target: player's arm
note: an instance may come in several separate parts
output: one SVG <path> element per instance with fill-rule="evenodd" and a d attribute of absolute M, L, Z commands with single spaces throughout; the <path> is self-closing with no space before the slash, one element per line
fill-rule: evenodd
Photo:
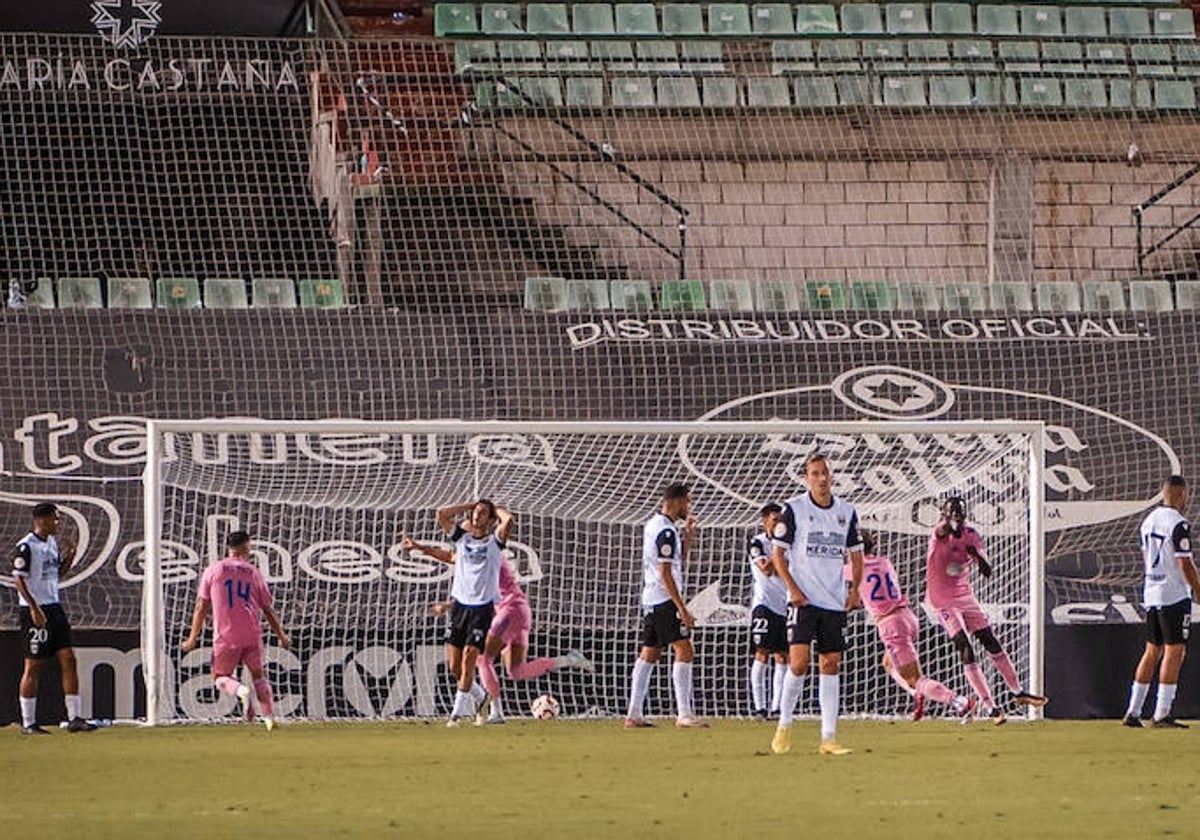
<path fill-rule="evenodd" d="M 73 539 L 64 536 L 59 542 L 60 554 L 60 561 L 58 575 L 60 579 L 65 578 L 73 567 L 76 558 L 77 546 Z"/>
<path fill-rule="evenodd" d="M 497 505 L 496 508 L 497 517 L 499 521 L 496 531 L 496 538 L 502 544 L 507 543 L 512 528 L 515 522 L 515 517 L 509 510 L 504 507 Z"/>
<path fill-rule="evenodd" d="M 807 597 L 792 577 L 787 560 L 786 551 L 795 538 L 795 513 L 790 504 L 784 503 L 783 511 L 775 525 L 772 540 L 773 547 L 771 557 L 775 572 L 784 583 L 788 591 L 789 603 L 798 606 L 808 605 Z"/>
<path fill-rule="evenodd" d="M 1186 521 L 1180 521 L 1172 532 L 1172 541 L 1176 548 L 1177 554 L 1177 561 L 1181 571 L 1188 583 L 1192 593 L 1192 600 L 1200 600 L 1200 578 L 1191 555 L 1190 526 Z"/>
<path fill-rule="evenodd" d="M 448 613 L 451 609 L 454 603 L 453 599 L 448 599 L 448 600 L 437 602 L 431 606 L 431 611 L 435 616 L 440 618 Z"/>
<path fill-rule="evenodd" d="M 967 544 L 966 552 L 978 565 L 981 573 L 985 578 L 989 578 L 992 574 L 993 569 L 981 550 L 981 544 L 976 546 L 977 539 Z"/>
<path fill-rule="evenodd" d="M 270 603 L 266 603 L 262 605 L 262 610 L 268 624 L 278 639 L 281 647 L 287 650 L 290 646 L 290 636 L 286 633 L 276 612 Z"/>
<path fill-rule="evenodd" d="M 696 530 L 698 522 L 690 513 L 685 522 L 682 537 L 681 559 L 685 561 L 689 560 L 691 548 L 693 544 Z"/>
<path fill-rule="evenodd" d="M 660 577 L 664 587 L 675 606 L 683 624 L 689 628 L 694 626 L 695 622 L 694 618 L 688 610 L 674 579 L 671 562 L 660 563 Z"/>
<path fill-rule="evenodd" d="M 857 514 L 855 510 L 851 516 L 846 535 L 847 554 L 851 568 L 851 574 L 845 607 L 847 611 L 853 610 L 862 606 L 860 591 L 863 569 L 863 543 L 858 530 L 858 521 Z"/>
<path fill-rule="evenodd" d="M 403 534 L 401 541 L 401 548 L 407 551 L 411 551 L 415 550 L 446 564 L 454 564 L 455 558 L 453 553 L 440 547 L 419 543 L 414 540 L 407 534 Z"/>
<path fill-rule="evenodd" d="M 181 649 L 185 652 L 189 652 L 196 648 L 199 637 L 203 629 L 209 613 L 211 605 L 209 600 L 201 597 L 197 602 L 192 618 L 189 636 L 181 644 Z"/>
<path fill-rule="evenodd" d="M 439 525 L 446 534 L 452 533 L 459 517 L 470 510 L 475 506 L 473 502 L 458 505 L 440 508 L 436 512 L 436 518 Z"/>

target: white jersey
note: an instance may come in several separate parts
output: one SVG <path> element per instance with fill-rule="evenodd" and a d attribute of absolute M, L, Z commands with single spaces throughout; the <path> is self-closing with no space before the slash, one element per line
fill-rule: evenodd
<path fill-rule="evenodd" d="M 44 539 L 31 532 L 18 542 L 13 561 L 13 577 L 22 577 L 31 596 L 39 606 L 59 603 L 59 571 L 61 563 L 61 555 L 55 537 L 49 536 Z M 30 606 L 26 599 L 19 595 L 20 606 Z"/>
<path fill-rule="evenodd" d="M 681 595 L 684 590 L 682 571 L 682 541 L 677 527 L 671 519 L 661 512 L 651 517 L 644 527 L 642 563 L 643 570 L 642 607 L 647 608 L 672 600 L 662 581 L 661 564 L 669 563 L 677 590 Z"/>
<path fill-rule="evenodd" d="M 771 538 L 764 532 L 750 538 L 748 545 L 748 558 L 753 584 L 753 591 L 751 609 L 762 606 L 781 616 L 786 615 L 788 596 L 786 585 L 778 575 L 767 575 L 759 567 L 758 562 L 764 560 L 770 562 L 773 546 Z"/>
<path fill-rule="evenodd" d="M 826 610 L 845 611 L 846 587 L 843 568 L 847 551 L 861 551 L 862 544 L 859 536 L 857 514 L 852 504 L 834 495 L 828 507 L 820 507 L 807 493 L 783 503 L 783 513 L 775 527 L 773 544 L 785 549 L 790 573 L 810 604 Z"/>
<path fill-rule="evenodd" d="M 465 606 L 477 606 L 500 601 L 499 577 L 504 545 L 494 533 L 482 538 L 477 538 L 457 525 L 450 538 L 456 545 L 453 580 L 451 595 L 456 602 Z"/>
<path fill-rule="evenodd" d="M 1159 607 L 1168 606 L 1188 599 L 1191 595 L 1190 587 L 1179 566 L 1179 559 L 1192 559 L 1189 524 L 1182 514 L 1174 508 L 1161 505 L 1145 517 L 1140 527 L 1140 543 L 1143 555 L 1145 570 L 1143 604 L 1147 607 Z"/>

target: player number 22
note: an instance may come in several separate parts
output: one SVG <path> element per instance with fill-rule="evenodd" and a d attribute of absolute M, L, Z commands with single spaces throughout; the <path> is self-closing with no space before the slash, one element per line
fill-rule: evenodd
<path fill-rule="evenodd" d="M 886 589 L 887 599 L 894 599 L 898 597 L 899 593 L 897 588 L 890 574 L 881 575 L 877 573 L 872 573 L 867 575 L 866 579 L 871 588 L 868 598 L 873 601 L 884 600 L 880 589 Z"/>
<path fill-rule="evenodd" d="M 235 596 L 243 601 L 248 607 L 251 597 L 251 587 L 249 582 L 241 581 L 237 582 L 235 591 L 235 582 L 231 580 L 227 580 L 223 582 L 227 595 L 228 606 L 232 609 L 235 603 Z"/>

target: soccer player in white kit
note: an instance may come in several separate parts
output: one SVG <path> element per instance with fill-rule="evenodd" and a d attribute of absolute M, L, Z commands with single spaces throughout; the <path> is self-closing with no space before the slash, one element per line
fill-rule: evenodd
<path fill-rule="evenodd" d="M 752 579 L 752 589 L 750 646 L 752 658 L 749 675 L 751 710 L 754 717 L 764 721 L 770 713 L 778 714 L 783 686 L 788 671 L 786 615 L 787 611 L 787 587 L 775 572 L 772 560 L 772 531 L 782 509 L 779 504 L 771 503 L 760 509 L 759 514 L 763 528 L 762 532 L 751 536 L 748 542 L 748 561 Z M 773 680 L 771 669 L 771 659 L 775 659 Z"/>
<path fill-rule="evenodd" d="M 1126 726 L 1137 728 L 1142 726 L 1140 717 L 1156 667 L 1159 674 L 1159 686 L 1151 725 L 1156 728 L 1187 728 L 1186 724 L 1178 723 L 1171 714 L 1189 631 L 1192 599 L 1200 597 L 1200 583 L 1190 547 L 1190 526 L 1183 514 L 1188 500 L 1188 490 L 1183 476 L 1171 475 L 1162 488 L 1163 504 L 1146 516 L 1138 531 L 1145 569 L 1143 603 L 1147 611 L 1146 619 L 1148 639 L 1134 676 L 1127 710 L 1122 722 Z"/>

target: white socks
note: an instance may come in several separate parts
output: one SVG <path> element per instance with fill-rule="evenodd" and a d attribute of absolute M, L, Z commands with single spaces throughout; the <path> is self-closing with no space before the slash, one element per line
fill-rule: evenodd
<path fill-rule="evenodd" d="M 454 704 L 451 715 L 452 718 L 464 718 L 472 716 L 475 712 L 474 703 L 470 694 L 456 689 Z"/>
<path fill-rule="evenodd" d="M 82 717 L 82 710 L 81 697 L 77 694 L 65 695 L 65 702 L 67 713 L 67 717 L 68 721 Z"/>
<path fill-rule="evenodd" d="M 36 709 L 37 697 L 30 698 L 20 697 L 19 699 L 22 718 L 23 726 L 28 727 L 36 725 Z"/>
<path fill-rule="evenodd" d="M 1150 687 L 1150 683 L 1140 683 L 1135 681 L 1131 684 L 1130 699 L 1126 714 L 1136 717 L 1141 717 L 1144 706 Z"/>
<path fill-rule="evenodd" d="M 647 662 L 639 656 L 635 661 L 631 675 L 631 690 L 627 718 L 642 719 L 644 703 L 648 691 L 650 679 L 654 668 L 654 663 Z"/>
<path fill-rule="evenodd" d="M 1154 716 L 1154 720 L 1160 720 L 1170 716 L 1177 689 L 1177 684 L 1164 684 L 1160 683 L 1157 692 Z"/>
<path fill-rule="evenodd" d="M 803 692 L 806 675 L 795 675 L 788 669 L 784 682 L 781 697 L 779 726 L 791 726 L 794 720 L 795 710 L 800 696 Z"/>
<path fill-rule="evenodd" d="M 766 681 L 768 664 L 756 659 L 752 661 L 750 672 L 750 683 L 752 706 L 751 712 L 755 712 L 767 709 L 767 688 Z"/>
<path fill-rule="evenodd" d="M 840 701 L 840 675 L 819 675 L 819 702 L 821 714 L 821 736 L 823 741 L 833 740 L 836 734 L 836 727 Z"/>
<path fill-rule="evenodd" d="M 787 674 L 791 671 L 786 663 L 776 663 L 774 670 L 774 677 L 772 689 L 772 697 L 770 707 L 770 711 L 775 712 L 779 711 L 781 703 L 783 689 Z"/>
<path fill-rule="evenodd" d="M 688 719 L 694 717 L 692 690 L 693 690 L 693 666 L 691 662 L 682 662 L 676 661 L 673 665 L 672 674 L 677 704 L 678 715 L 679 719 Z"/>

